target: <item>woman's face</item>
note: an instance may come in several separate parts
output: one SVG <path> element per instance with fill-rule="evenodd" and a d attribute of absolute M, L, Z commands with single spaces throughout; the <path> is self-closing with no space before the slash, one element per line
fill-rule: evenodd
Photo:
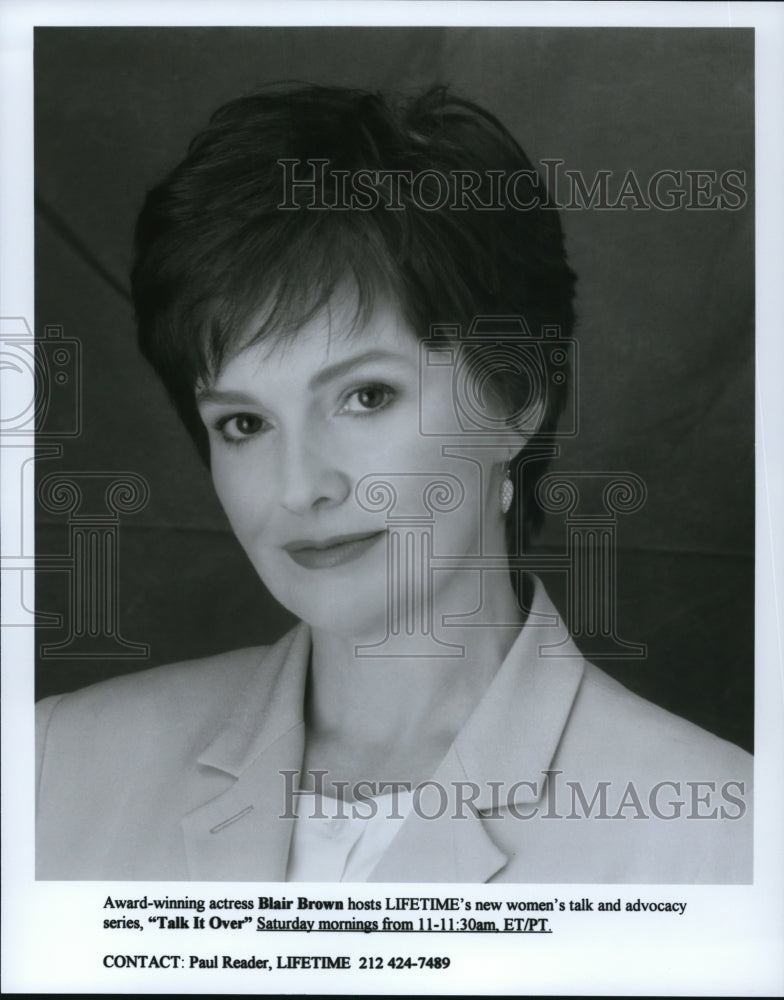
<path fill-rule="evenodd" d="M 253 344 L 230 359 L 213 383 L 199 393 L 199 409 L 209 434 L 213 482 L 232 528 L 267 588 L 284 606 L 316 628 L 354 635 L 383 636 L 387 618 L 388 596 L 387 549 L 390 525 L 387 516 L 407 518 L 417 532 L 432 524 L 434 554 L 456 557 L 478 554 L 491 538 L 502 545 L 503 529 L 497 494 L 509 448 L 502 445 L 466 451 L 467 461 L 442 455 L 443 438 L 421 433 L 422 426 L 444 422 L 428 417 L 454 406 L 448 378 L 426 383 L 420 400 L 420 343 L 391 304 L 380 302 L 364 328 L 349 334 L 340 319 L 349 308 L 325 311 L 284 342 Z M 447 568 L 429 576 L 434 606 L 459 611 L 460 591 L 476 593 L 475 575 Z M 446 477 L 459 494 L 450 511 L 432 513 L 421 499 L 429 483 Z M 371 474 L 390 485 L 398 498 L 393 510 L 379 509 L 357 484 Z"/>

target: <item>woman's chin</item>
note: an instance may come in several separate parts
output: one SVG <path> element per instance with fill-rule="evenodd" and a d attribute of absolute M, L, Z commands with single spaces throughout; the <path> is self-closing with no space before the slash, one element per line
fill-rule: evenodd
<path fill-rule="evenodd" d="M 346 579 L 338 579 L 337 574 L 326 572 L 284 588 L 280 586 L 280 580 L 265 582 L 272 595 L 287 609 L 315 629 L 346 635 L 357 641 L 373 643 L 382 640 L 387 632 L 389 614 L 386 573 L 354 575 Z"/>
<path fill-rule="evenodd" d="M 321 602 L 303 607 L 294 612 L 314 630 L 343 636 L 358 645 L 376 645 L 384 640 L 388 632 L 388 618 L 385 602 L 373 604 L 364 594 L 362 600 L 349 601 L 338 599 Z"/>

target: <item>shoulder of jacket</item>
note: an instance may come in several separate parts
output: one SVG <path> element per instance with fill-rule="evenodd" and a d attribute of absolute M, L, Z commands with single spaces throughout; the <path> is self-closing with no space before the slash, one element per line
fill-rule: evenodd
<path fill-rule="evenodd" d="M 584 677 L 574 708 L 574 721 L 581 730 L 583 739 L 590 739 L 594 754 L 604 756 L 617 762 L 619 758 L 644 766 L 647 762 L 667 777 L 686 774 L 695 781 L 715 775 L 724 775 L 728 778 L 752 780 L 753 758 L 745 750 L 685 719 L 676 715 L 635 693 L 591 663 L 586 663 Z"/>
<path fill-rule="evenodd" d="M 36 725 L 39 730 L 48 730 L 67 720 L 70 726 L 77 719 L 80 725 L 99 724 L 103 729 L 112 724 L 121 725 L 127 720 L 130 724 L 142 717 L 149 723 L 151 716 L 174 726 L 201 716 L 230 710 L 255 673 L 262 668 L 269 646 L 236 650 L 121 675 L 69 693 L 51 696 L 39 701 L 36 706 Z"/>

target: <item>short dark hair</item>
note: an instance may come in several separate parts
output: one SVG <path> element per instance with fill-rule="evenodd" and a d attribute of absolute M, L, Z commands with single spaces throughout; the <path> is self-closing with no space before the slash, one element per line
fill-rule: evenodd
<path fill-rule="evenodd" d="M 391 294 L 416 335 L 425 339 L 435 323 L 469 325 L 477 315 L 521 316 L 535 336 L 545 324 L 572 336 L 575 276 L 567 263 L 560 220 L 543 181 L 517 142 L 491 113 L 438 85 L 412 97 L 392 97 L 355 89 L 285 83 L 233 101 L 216 110 L 207 127 L 192 140 L 186 158 L 148 194 L 137 223 L 132 286 L 141 350 L 161 377 L 205 461 L 209 461 L 207 436 L 194 403 L 196 386 L 216 373 L 253 317 L 261 316 L 254 338 L 290 335 L 326 306 L 339 285 L 350 279 L 356 288 L 357 324 L 368 315 L 378 293 Z M 507 526 L 510 543 L 516 550 L 542 517 L 533 492 L 549 458 L 527 464 L 524 488 Z M 566 381 L 549 385 L 536 440 L 553 434 L 567 395 Z M 366 195 L 353 210 L 344 208 L 345 178 L 362 173 L 376 183 L 376 198 Z M 440 197 L 439 180 L 461 174 L 480 178 L 459 204 Z M 531 389 L 500 371 L 500 396 L 514 410 Z M 382 172 L 417 178 L 417 184 L 398 184 L 391 204 L 387 186 L 377 197 Z M 313 183 L 284 191 L 285 177 L 314 177 Z M 497 180 L 516 174 L 513 189 Z"/>

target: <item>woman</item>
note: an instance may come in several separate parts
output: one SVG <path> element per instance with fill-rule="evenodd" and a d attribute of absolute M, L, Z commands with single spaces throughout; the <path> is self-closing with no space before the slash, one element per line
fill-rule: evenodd
<path fill-rule="evenodd" d="M 537 491 L 566 399 L 574 276 L 566 261 L 560 224 L 543 184 L 515 140 L 490 114 L 437 88 L 405 102 L 338 88 L 283 87 L 220 108 L 173 174 L 151 192 L 139 218 L 133 288 L 142 350 L 159 374 L 204 457 L 233 530 L 267 588 L 303 622 L 276 644 L 120 678 L 40 704 L 38 878 L 408 881 L 719 882 L 751 879 L 749 755 L 636 697 L 580 657 L 541 585 L 514 560 L 542 516 Z"/>

